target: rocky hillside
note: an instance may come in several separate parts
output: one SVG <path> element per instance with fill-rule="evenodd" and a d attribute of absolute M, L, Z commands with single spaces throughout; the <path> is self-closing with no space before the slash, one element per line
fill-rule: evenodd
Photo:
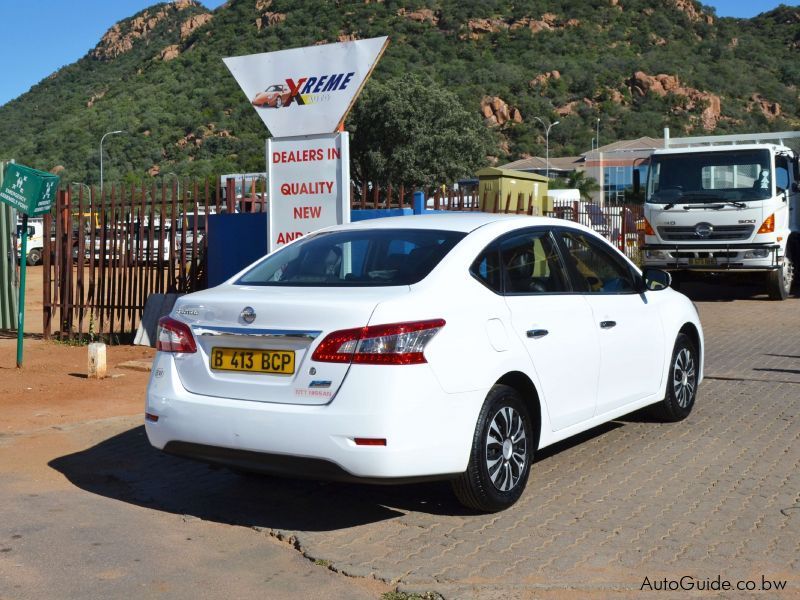
<path fill-rule="evenodd" d="M 544 137 L 535 117 L 562 122 L 551 131 L 551 155 L 579 153 L 588 149 L 599 117 L 601 142 L 644 135 L 659 136 L 664 125 L 685 133 L 774 130 L 800 127 L 800 8 L 782 7 L 749 20 L 721 18 L 695 0 L 361 0 L 231 0 L 212 13 L 191 0 L 179 0 L 151 7 L 113 26 L 85 57 L 48 77 L 22 96 L 0 107 L 0 155 L 62 174 L 66 180 L 97 182 L 99 167 L 97 144 L 104 131 L 123 128 L 128 134 L 108 139 L 108 178 L 138 178 L 176 172 L 180 176 L 263 169 L 264 128 L 222 63 L 221 57 L 389 34 L 392 41 L 373 78 L 381 81 L 411 70 L 436 80 L 456 92 L 465 107 L 483 116 L 486 126 L 497 132 L 497 156 L 503 160 L 543 153 Z"/>

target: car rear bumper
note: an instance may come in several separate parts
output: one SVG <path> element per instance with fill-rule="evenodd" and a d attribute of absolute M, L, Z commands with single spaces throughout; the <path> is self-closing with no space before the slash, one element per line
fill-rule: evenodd
<path fill-rule="evenodd" d="M 171 354 L 157 353 L 147 393 L 146 413 L 159 417 L 157 422 L 146 419 L 146 431 L 151 444 L 170 453 L 245 469 L 290 476 L 389 483 L 419 479 L 447 478 L 466 469 L 478 414 L 487 390 L 448 395 L 440 387 L 428 365 L 400 366 L 354 365 L 333 400 L 327 405 L 299 405 L 227 399 L 190 393 L 181 386 Z M 365 446 L 355 444 L 355 437 L 387 440 L 385 446 Z"/>

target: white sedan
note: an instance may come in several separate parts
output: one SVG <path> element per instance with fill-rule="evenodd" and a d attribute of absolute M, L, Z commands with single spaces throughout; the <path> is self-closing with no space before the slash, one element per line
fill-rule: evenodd
<path fill-rule="evenodd" d="M 669 274 L 651 268 L 643 272 L 592 230 L 563 220 L 477 213 L 454 213 L 372 220 L 330 228 L 300 239 L 261 259 L 220 286 L 180 298 L 170 316 L 162 318 L 146 403 L 146 429 L 151 444 L 169 453 L 247 470 L 290 476 L 392 483 L 449 478 L 461 503 L 481 511 L 499 511 L 513 504 L 524 490 L 535 451 L 648 405 L 666 421 L 679 421 L 690 414 L 703 371 L 703 333 L 694 304 L 669 287 Z"/>

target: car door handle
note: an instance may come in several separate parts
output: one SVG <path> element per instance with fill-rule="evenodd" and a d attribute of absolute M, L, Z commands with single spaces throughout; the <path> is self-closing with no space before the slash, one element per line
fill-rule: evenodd
<path fill-rule="evenodd" d="M 525 332 L 528 338 L 538 339 L 548 335 L 549 331 L 545 329 L 532 329 Z"/>
<path fill-rule="evenodd" d="M 600 323 L 600 327 L 604 329 L 610 329 L 616 326 L 617 325 L 616 321 L 606 320 L 608 321 L 601 321 Z"/>

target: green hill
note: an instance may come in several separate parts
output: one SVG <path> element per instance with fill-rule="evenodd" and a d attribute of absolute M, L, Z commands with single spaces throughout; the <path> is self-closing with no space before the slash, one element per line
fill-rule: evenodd
<path fill-rule="evenodd" d="M 601 143 L 644 135 L 660 136 L 664 125 L 681 132 L 729 132 L 791 129 L 800 126 L 800 101 L 796 84 L 800 78 L 800 8 L 782 7 L 748 20 L 715 17 L 713 10 L 691 0 L 384 0 L 232 0 L 212 13 L 189 0 L 168 4 L 158 4 L 115 25 L 88 55 L 48 77 L 23 95 L 0 108 L 0 154 L 44 170 L 57 169 L 66 181 L 98 182 L 98 140 L 105 131 L 122 128 L 129 133 L 108 139 L 107 179 L 136 178 L 173 172 L 181 176 L 263 170 L 266 130 L 221 61 L 222 57 L 363 37 L 389 35 L 392 42 L 372 77 L 380 82 L 410 71 L 432 79 L 454 91 L 468 110 L 484 114 L 487 126 L 499 132 L 496 155 L 503 160 L 544 153 L 544 137 L 534 117 L 562 121 L 550 134 L 551 156 L 588 151 L 599 117 Z"/>

